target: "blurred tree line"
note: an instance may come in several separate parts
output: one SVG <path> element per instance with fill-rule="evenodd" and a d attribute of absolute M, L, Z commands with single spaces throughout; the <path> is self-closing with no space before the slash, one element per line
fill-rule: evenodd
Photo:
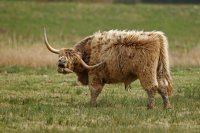
<path fill-rule="evenodd" d="M 200 3 L 200 0 L 113 0 L 113 2 L 120 3 Z"/>
<path fill-rule="evenodd" d="M 21 0 L 22 1 L 33 1 L 48 2 L 57 2 L 61 1 L 74 2 L 91 2 L 106 3 L 128 3 L 126 4 L 133 3 L 173 3 L 171 4 L 176 3 L 200 3 L 200 0 Z M 19 1 L 21 1 L 19 0 L 17 0 Z"/>

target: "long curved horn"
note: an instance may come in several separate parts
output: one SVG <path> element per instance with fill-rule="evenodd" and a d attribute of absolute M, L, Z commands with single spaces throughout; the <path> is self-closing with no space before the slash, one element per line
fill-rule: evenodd
<path fill-rule="evenodd" d="M 86 68 L 90 70 L 96 68 L 104 63 L 105 62 L 101 62 L 97 64 L 91 66 L 87 65 L 80 57 L 81 64 Z"/>
<path fill-rule="evenodd" d="M 59 50 L 55 49 L 52 47 L 50 45 L 48 41 L 46 33 L 46 29 L 44 27 L 44 38 L 46 46 L 49 50 L 50 51 L 56 54 L 59 54 Z"/>

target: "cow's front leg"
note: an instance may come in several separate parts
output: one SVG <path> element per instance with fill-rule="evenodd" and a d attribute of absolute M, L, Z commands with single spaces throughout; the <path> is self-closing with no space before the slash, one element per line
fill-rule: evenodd
<path fill-rule="evenodd" d="M 99 94 L 101 93 L 103 86 L 102 84 L 90 84 L 89 86 L 91 94 L 91 97 L 90 104 L 94 107 L 98 106 L 97 105 L 97 104 L 96 100 Z"/>

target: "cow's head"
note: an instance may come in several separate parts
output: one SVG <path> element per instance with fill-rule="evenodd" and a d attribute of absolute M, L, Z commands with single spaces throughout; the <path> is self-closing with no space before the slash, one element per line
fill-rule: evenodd
<path fill-rule="evenodd" d="M 46 31 L 44 28 L 44 37 L 45 43 L 46 45 L 49 50 L 50 51 L 54 53 L 59 55 L 58 63 L 56 64 L 58 64 L 58 68 L 57 69 L 59 73 L 67 74 L 70 73 L 74 72 L 74 68 L 78 65 L 81 67 L 86 68 L 84 69 L 90 70 L 95 68 L 101 65 L 102 64 L 104 63 L 102 62 L 91 66 L 86 64 L 82 59 L 81 57 L 81 53 L 80 53 L 72 48 L 63 48 L 59 50 L 56 49 L 52 47 L 51 46 L 48 41 L 46 33 Z"/>

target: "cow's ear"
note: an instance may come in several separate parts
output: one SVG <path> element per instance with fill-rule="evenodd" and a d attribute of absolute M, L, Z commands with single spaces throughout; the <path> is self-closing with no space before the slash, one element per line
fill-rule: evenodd
<path fill-rule="evenodd" d="M 78 52 L 79 52 L 82 59 L 85 63 L 89 63 L 91 51 L 91 44 L 93 37 L 94 36 L 89 36 L 85 38 L 79 42 L 74 46 L 74 49 Z"/>
<path fill-rule="evenodd" d="M 78 51 L 79 52 L 83 53 L 83 52 L 91 49 L 90 45 L 91 47 L 91 42 L 93 38 L 92 36 L 89 36 L 87 37 L 75 44 L 74 49 Z"/>

